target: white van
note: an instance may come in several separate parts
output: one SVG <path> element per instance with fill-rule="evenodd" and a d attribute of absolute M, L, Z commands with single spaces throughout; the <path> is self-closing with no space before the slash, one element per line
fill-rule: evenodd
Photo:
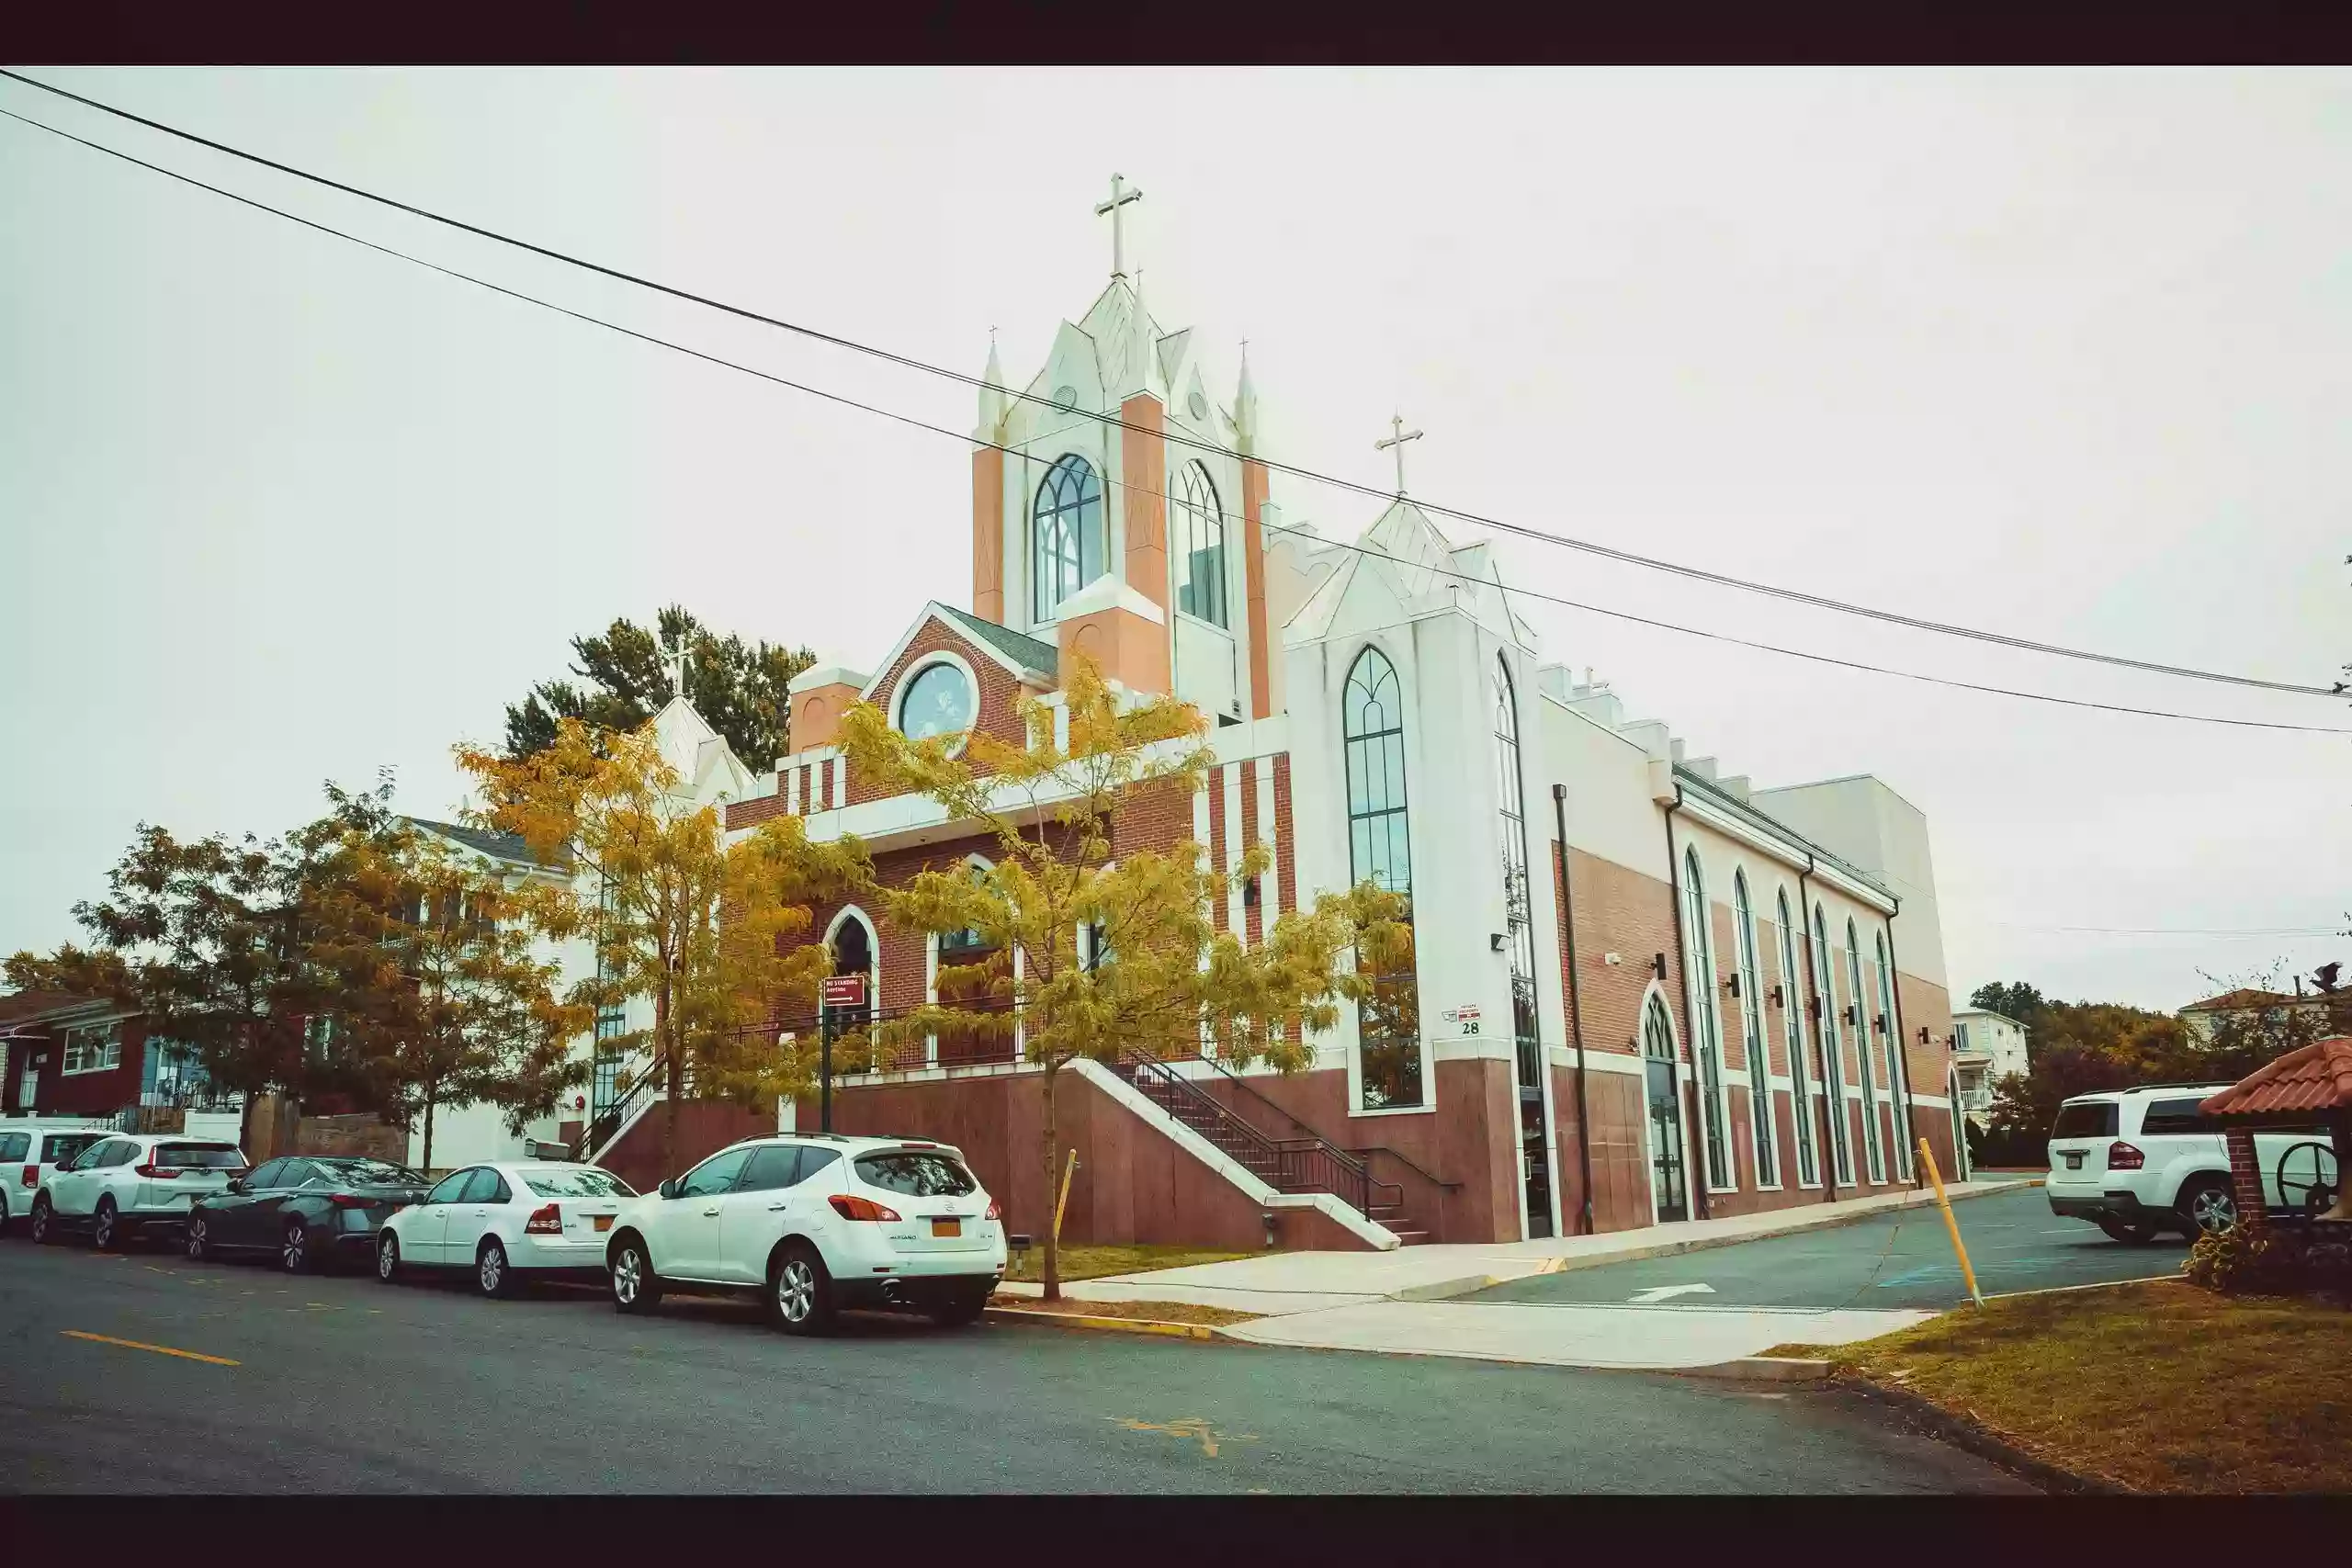
<path fill-rule="evenodd" d="M 2224 1132 L 2198 1111 L 2202 1101 L 2232 1086 L 2165 1084 L 2075 1097 L 2063 1102 L 2049 1136 L 2046 1194 L 2053 1213 L 2092 1221 L 2115 1240 L 2141 1243 L 2171 1230 L 2188 1237 L 2228 1231 L 2237 1221 Z M 2341 1180 L 2327 1129 L 2316 1125 L 2309 1130 L 2259 1131 L 2254 1139 L 2267 1205 L 2313 1211 L 2331 1205 Z"/>

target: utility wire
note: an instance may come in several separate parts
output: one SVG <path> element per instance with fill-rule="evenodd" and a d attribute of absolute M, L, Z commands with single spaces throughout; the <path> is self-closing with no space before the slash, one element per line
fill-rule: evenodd
<path fill-rule="evenodd" d="M 1015 457 L 1027 457 L 1018 450 L 719 356 L 531 295 L 292 213 L 3 108 L 0 115 L 137 166 L 329 235 L 570 318 L 832 402 L 946 437 L 963 445 L 996 450 Z M 2096 702 L 1958 681 L 1772 645 L 1692 627 L 1528 589 L 1507 587 L 1492 580 L 1406 559 L 1363 545 L 1322 538 L 1301 528 L 1261 524 L 1270 532 L 1296 536 L 1311 546 L 1342 549 L 1440 577 L 1527 598 L 1666 630 L 1790 657 L 1956 689 L 2090 709 L 2224 726 L 2308 733 L 2352 735 L 2352 728 L 2233 718 Z M 1169 500 L 1167 492 L 1111 481 L 1133 492 Z M 1220 520 L 1236 520 L 1219 505 Z"/>
<path fill-rule="evenodd" d="M 1693 580 L 1920 630 L 1991 643 L 2021 650 L 2177 677 L 2305 695 L 2339 696 L 2345 688 L 2281 682 L 2095 652 L 1888 611 L 1644 555 L 1591 541 L 1416 500 L 1420 510 L 1478 526 Z M 2 68 L 0 75 L 119 118 L 256 164 L 514 248 L 793 333 L 981 389 L 989 385 L 978 377 L 705 296 L 432 211 L 207 138 Z M 1064 409 L 1114 428 L 1154 435 L 1194 450 L 1261 463 L 1270 470 L 1385 502 L 1396 498 L 1387 491 L 1301 467 L 1242 454 L 1174 429 L 1145 429 L 1111 413 Z M 1009 399 L 1060 409 L 1051 400 L 1025 391 L 998 388 Z"/>

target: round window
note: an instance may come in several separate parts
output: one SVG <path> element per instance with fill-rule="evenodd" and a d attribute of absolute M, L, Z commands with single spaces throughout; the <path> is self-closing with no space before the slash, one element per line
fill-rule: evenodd
<path fill-rule="evenodd" d="M 1056 388 L 1053 396 L 1056 406 L 1066 412 L 1072 411 L 1077 407 L 1078 394 L 1074 386 L 1063 385 Z"/>
<path fill-rule="evenodd" d="M 899 728 L 910 739 L 920 740 L 938 736 L 958 734 L 972 728 L 976 701 L 969 677 L 953 663 L 940 662 L 924 667 L 904 686 L 899 707 Z"/>
<path fill-rule="evenodd" d="M 1208 406 L 1205 399 L 1201 391 L 1196 389 L 1190 393 L 1187 402 L 1187 407 L 1194 422 L 1205 422 L 1208 412 Z"/>

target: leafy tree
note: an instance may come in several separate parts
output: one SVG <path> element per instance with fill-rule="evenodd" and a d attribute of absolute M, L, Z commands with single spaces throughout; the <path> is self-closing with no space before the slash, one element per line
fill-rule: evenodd
<path fill-rule="evenodd" d="M 553 743 L 561 718 L 581 719 L 594 730 L 632 733 L 678 694 L 667 660 L 684 652 L 686 694 L 698 713 L 724 738 L 745 766 L 761 771 L 786 750 L 788 682 L 815 662 L 807 648 L 795 651 L 762 641 L 749 646 L 733 634 L 719 639 L 682 606 L 660 610 L 652 631 L 618 618 L 601 635 L 574 638 L 571 675 L 585 685 L 564 680 L 541 682 L 522 703 L 506 707 L 506 761 L 516 761 Z"/>
<path fill-rule="evenodd" d="M 753 1100 L 806 1092 L 806 1063 L 761 1029 L 786 998 L 814 1006 L 817 981 L 831 966 L 824 945 L 806 942 L 810 901 L 857 884 L 865 874 L 865 854 L 854 839 L 825 847 L 809 843 L 797 818 L 773 818 L 745 840 L 723 849 L 718 811 L 692 801 L 679 774 L 662 759 L 650 724 L 625 734 L 601 733 L 569 716 L 559 721 L 552 742 L 518 761 L 460 745 L 457 761 L 475 780 L 485 804 L 469 820 L 521 836 L 540 861 L 567 864 L 576 874 L 560 885 L 534 883 L 507 892 L 504 905 L 533 931 L 559 941 L 589 934 L 597 947 L 597 974 L 573 983 L 565 1002 L 594 1010 L 640 995 L 653 999 L 654 1027 L 600 1043 L 599 1051 L 617 1056 L 649 1046 L 666 1086 L 663 1159 L 675 1159 L 679 1107 L 690 1077 L 695 1092 Z"/>
<path fill-rule="evenodd" d="M 2025 982 L 1992 982 L 1979 987 L 1970 997 L 1972 1007 L 1989 1010 L 2032 1028 L 2040 1015 L 2048 1004 L 2039 989 Z"/>
<path fill-rule="evenodd" d="M 2182 1055 L 2188 1076 L 2229 1082 L 2244 1077 L 2268 1062 L 2321 1039 L 2352 1033 L 2352 991 L 2336 985 L 2337 964 L 2325 964 L 2312 976 L 2318 987 L 2312 994 L 2287 995 L 2282 989 L 2288 966 L 2283 959 L 2264 969 L 2233 981 L 2209 975 L 2204 977 L 2220 992 L 2246 989 L 2279 998 L 2275 1001 L 2221 1014 L 2214 1019 L 2209 1036 L 2202 1040 L 2188 1039 Z"/>
<path fill-rule="evenodd" d="M 532 932 L 511 912 L 507 878 L 404 821 L 390 834 L 352 832 L 343 842 L 320 910 L 318 954 L 345 998 L 345 1040 L 363 1066 L 372 1107 L 404 1127 L 423 1122 L 423 1165 L 431 1168 L 436 1111 L 445 1105 L 489 1102 L 503 1109 L 510 1132 L 553 1110 L 560 1094 L 586 1080 L 588 1064 L 572 1061 L 568 1043 L 593 1023 L 593 1010 L 557 999 L 560 964 L 534 957 Z"/>
<path fill-rule="evenodd" d="M 843 721 L 843 745 L 854 768 L 889 792 L 922 794 L 995 841 L 998 861 L 985 871 L 925 869 L 901 887 L 874 890 L 895 924 L 932 934 L 970 933 L 980 950 L 1018 956 L 1018 963 L 942 964 L 941 1000 L 874 1025 L 875 1043 L 885 1049 L 916 1045 L 927 1036 L 1001 1034 L 1018 1019 L 1025 1058 L 1040 1066 L 1044 1111 L 1040 1156 L 1049 1195 L 1058 1179 L 1057 1092 L 1060 1072 L 1079 1059 L 1111 1064 L 1132 1052 L 1160 1059 L 1198 1055 L 1205 1039 L 1232 1066 L 1261 1060 L 1292 1072 L 1310 1062 L 1309 1032 L 1333 1026 L 1340 997 L 1363 999 L 1374 989 L 1369 971 L 1394 969 L 1404 902 L 1367 884 L 1279 919 L 1255 949 L 1214 928 L 1209 910 L 1226 897 L 1228 876 L 1204 869 L 1202 847 L 1187 840 L 1162 853 L 1118 843 L 1118 812 L 1163 791 L 1185 799 L 1198 785 L 1210 759 L 1199 714 L 1168 697 L 1123 705 L 1082 657 L 1066 671 L 1067 747 L 1056 742 L 1056 707 L 1032 695 L 1019 701 L 1026 744 L 1011 744 L 981 732 L 910 741 L 870 703 L 854 705 Z M 1047 1224 L 1043 1280 L 1047 1298 L 1059 1297 L 1058 1247 Z M 1270 863 L 1262 844 L 1244 855 L 1238 875 L 1263 875 Z M 1365 973 L 1340 962 L 1356 946 L 1368 954 Z M 1080 929 L 1097 931 L 1100 941 L 1080 949 Z"/>

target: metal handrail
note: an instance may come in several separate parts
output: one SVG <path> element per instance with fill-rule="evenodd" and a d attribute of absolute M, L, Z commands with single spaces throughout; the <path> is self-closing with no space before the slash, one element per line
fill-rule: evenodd
<path fill-rule="evenodd" d="M 1369 1219 L 1378 1191 L 1391 1191 L 1401 1203 L 1402 1189 L 1395 1184 L 1374 1181 L 1364 1164 L 1291 1117 L 1308 1135 L 1303 1138 L 1275 1139 L 1238 1115 L 1233 1110 L 1163 1060 L 1139 1051 L 1130 1051 L 1124 1059 L 1131 1066 L 1144 1069 L 1148 1080 L 1182 1096 L 1211 1112 L 1221 1128 L 1229 1129 L 1271 1159 L 1275 1171 L 1269 1183 L 1285 1192 L 1324 1191 L 1341 1200 Z"/>
<path fill-rule="evenodd" d="M 1461 1182 L 1449 1180 L 1438 1176 L 1409 1157 L 1385 1145 L 1348 1151 L 1360 1157 L 1378 1154 L 1394 1159 L 1430 1182 L 1447 1190 L 1458 1190 L 1464 1186 Z"/>

